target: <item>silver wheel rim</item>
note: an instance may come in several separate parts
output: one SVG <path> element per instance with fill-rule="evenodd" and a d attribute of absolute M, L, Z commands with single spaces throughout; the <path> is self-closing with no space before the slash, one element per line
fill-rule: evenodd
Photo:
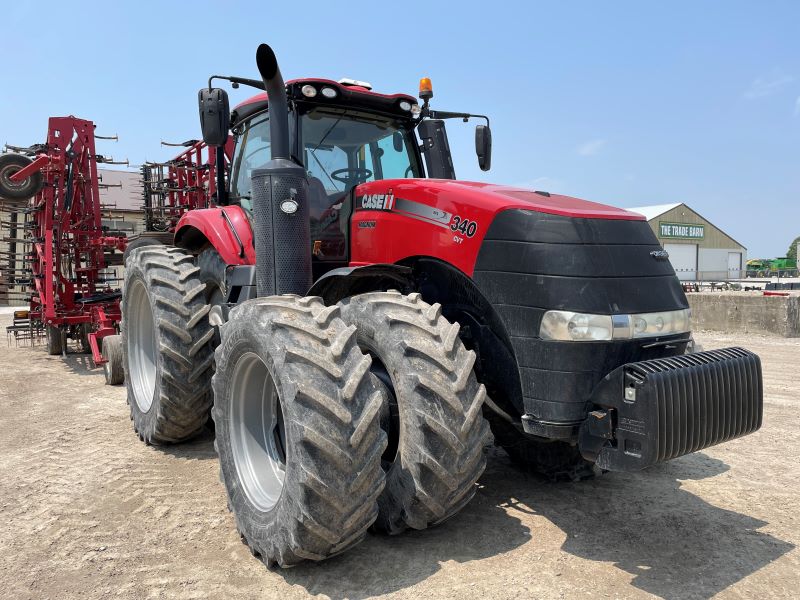
<path fill-rule="evenodd" d="M 231 411 L 229 427 L 233 459 L 238 477 L 246 495 L 252 504 L 263 512 L 271 510 L 280 499 L 285 477 L 285 438 L 283 434 L 283 420 L 276 386 L 264 362 L 255 353 L 246 353 L 237 361 L 231 380 Z"/>
<path fill-rule="evenodd" d="M 128 303 L 131 309 L 128 325 L 128 359 L 132 386 L 136 403 L 142 412 L 148 412 L 152 404 L 155 390 L 157 361 L 157 346 L 154 320 L 152 310 L 144 283 L 139 280 L 132 283 L 132 288 L 128 294 Z"/>

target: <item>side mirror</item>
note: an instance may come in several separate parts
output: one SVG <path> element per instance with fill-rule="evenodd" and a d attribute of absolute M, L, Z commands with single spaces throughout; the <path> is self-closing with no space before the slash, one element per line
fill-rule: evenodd
<path fill-rule="evenodd" d="M 228 139 L 230 122 L 230 113 L 228 96 L 226 91 L 220 88 L 202 88 L 198 94 L 199 112 L 203 141 L 210 146 L 223 146 Z"/>
<path fill-rule="evenodd" d="M 479 166 L 484 171 L 488 171 L 491 167 L 491 160 L 492 142 L 491 131 L 488 125 L 477 125 L 475 133 L 475 143 Z"/>
<path fill-rule="evenodd" d="M 396 131 L 393 135 L 393 147 L 395 151 L 399 153 L 403 152 L 405 144 L 404 139 L 402 132 Z"/>

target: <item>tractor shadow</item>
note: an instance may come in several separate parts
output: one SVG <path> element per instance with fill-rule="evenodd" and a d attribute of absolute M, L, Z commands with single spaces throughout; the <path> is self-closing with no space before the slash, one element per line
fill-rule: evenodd
<path fill-rule="evenodd" d="M 505 553 L 526 544 L 532 537 L 528 524 L 543 516 L 567 536 L 560 550 L 576 557 L 611 564 L 633 578 L 631 586 L 663 598 L 709 598 L 791 551 L 795 546 L 758 530 L 768 523 L 740 513 L 719 508 L 682 489 L 680 480 L 705 479 L 728 471 L 728 465 L 701 453 L 695 454 L 652 468 L 643 474 L 607 474 L 592 481 L 576 483 L 549 483 L 512 465 L 503 450 L 489 449 L 489 463 L 475 498 L 462 513 L 438 527 L 422 532 L 409 532 L 393 538 L 371 535 L 355 549 L 322 564 L 301 565 L 282 574 L 288 583 L 301 586 L 312 594 L 324 594 L 334 598 L 360 599 L 405 589 L 435 574 L 447 560 L 464 563 Z M 512 567 L 523 571 L 529 568 L 531 577 L 542 577 L 527 564 Z M 553 579 L 554 590 L 564 586 L 563 581 Z"/>
<path fill-rule="evenodd" d="M 702 453 L 695 453 L 655 467 L 639 474 L 611 473 L 582 484 L 556 484 L 524 489 L 525 493 L 515 495 L 563 531 L 567 538 L 560 549 L 569 554 L 589 560 L 609 563 L 633 577 L 631 586 L 665 599 L 709 598 L 757 571 L 794 549 L 794 545 L 759 530 L 769 523 L 744 514 L 720 508 L 683 489 L 680 481 L 704 479 L 725 473 L 730 467 L 725 463 Z"/>
<path fill-rule="evenodd" d="M 214 446 L 215 437 L 213 427 L 206 425 L 202 431 L 188 441 L 178 444 L 159 446 L 151 446 L 151 449 L 157 452 L 181 459 L 192 460 L 217 460 L 218 456 Z"/>

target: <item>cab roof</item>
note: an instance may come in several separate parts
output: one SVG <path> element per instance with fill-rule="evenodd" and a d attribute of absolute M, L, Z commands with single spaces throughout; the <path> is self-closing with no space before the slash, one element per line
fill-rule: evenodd
<path fill-rule="evenodd" d="M 412 105 L 418 104 L 417 98 L 406 94 L 382 94 L 360 86 L 342 84 L 333 80 L 316 78 L 293 79 L 286 83 L 287 94 L 288 98 L 301 101 L 310 104 L 356 108 L 361 108 L 375 112 L 392 115 L 396 117 L 412 119 L 411 111 L 403 111 L 400 107 L 400 102 L 405 101 Z M 251 97 L 238 104 L 232 112 L 232 125 L 239 123 L 254 114 L 260 112 L 268 107 L 268 98 L 266 93 L 262 92 Z M 301 90 L 304 85 L 313 85 L 317 90 L 317 95 L 312 98 L 307 97 L 302 94 Z M 327 98 L 321 95 L 320 89 L 329 87 L 335 89 L 337 93 L 334 98 Z"/>

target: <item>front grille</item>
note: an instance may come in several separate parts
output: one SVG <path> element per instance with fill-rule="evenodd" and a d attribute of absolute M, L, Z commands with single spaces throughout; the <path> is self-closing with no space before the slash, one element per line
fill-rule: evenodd
<path fill-rule="evenodd" d="M 610 430 L 596 457 L 599 466 L 612 470 L 634 470 L 700 450 L 755 431 L 761 426 L 763 411 L 763 387 L 760 360 L 755 354 L 741 348 L 727 348 L 707 352 L 656 359 L 624 365 L 607 376 L 594 392 L 592 399 L 595 404 L 606 408 Z M 595 414 L 594 433 L 586 432 L 587 436 L 596 435 L 598 415 Z M 593 439 L 599 443 L 599 438 L 587 437 L 584 441 Z"/>

